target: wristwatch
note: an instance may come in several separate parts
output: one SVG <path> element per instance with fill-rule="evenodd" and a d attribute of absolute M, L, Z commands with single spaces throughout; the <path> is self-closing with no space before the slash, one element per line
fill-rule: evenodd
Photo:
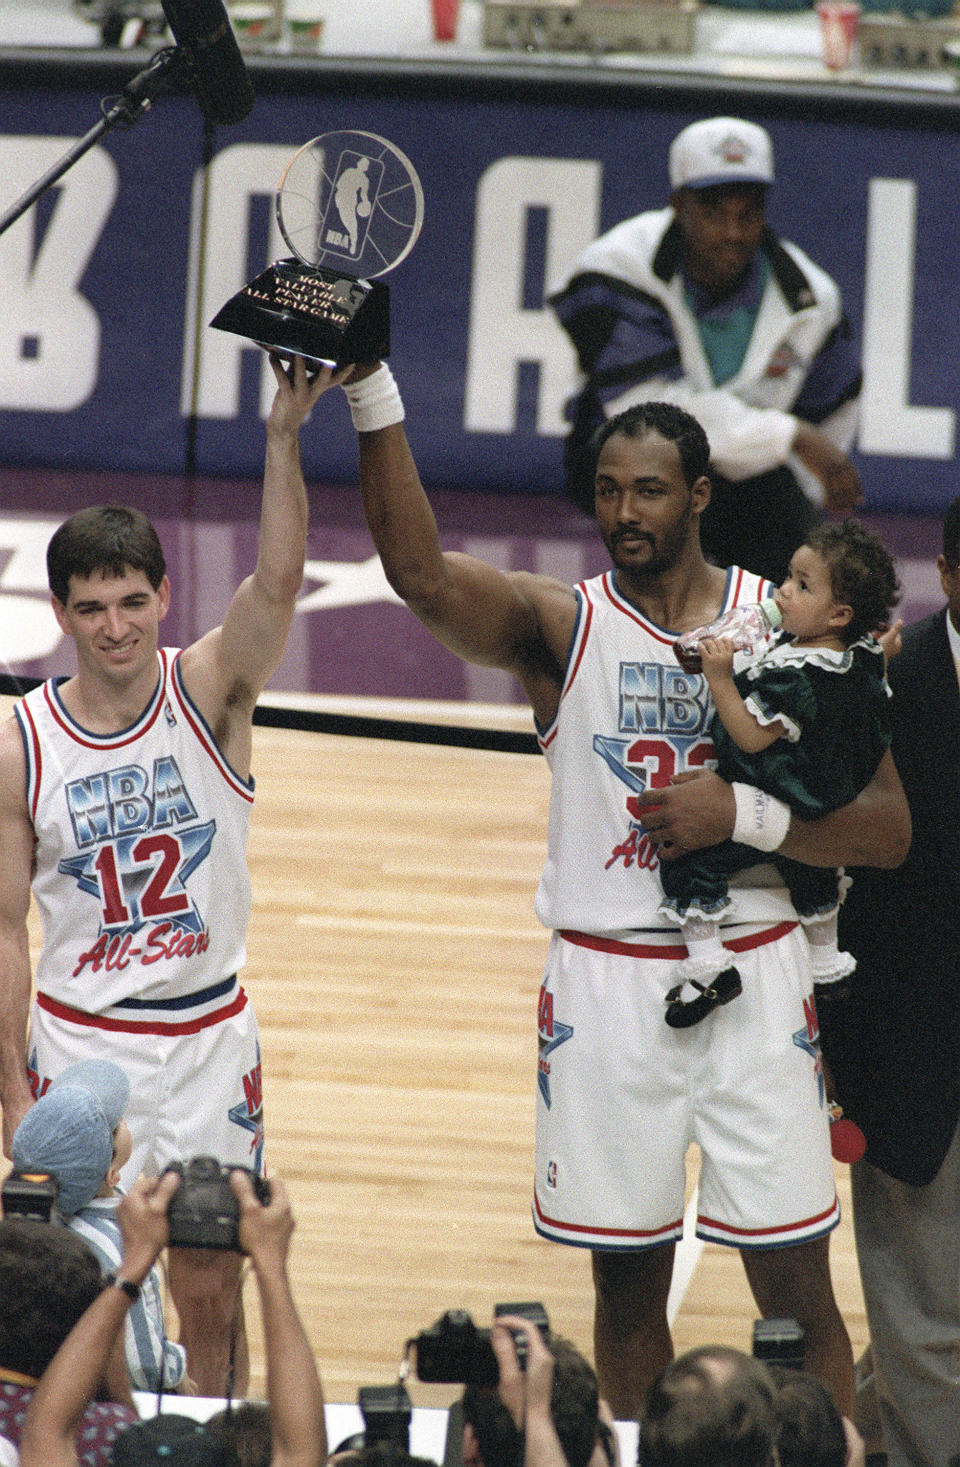
<path fill-rule="evenodd" d="M 119 1278 L 115 1272 L 109 1272 L 105 1277 L 105 1283 L 110 1287 L 118 1289 L 125 1293 L 132 1302 L 139 1300 L 141 1293 L 141 1286 L 132 1280 Z"/>

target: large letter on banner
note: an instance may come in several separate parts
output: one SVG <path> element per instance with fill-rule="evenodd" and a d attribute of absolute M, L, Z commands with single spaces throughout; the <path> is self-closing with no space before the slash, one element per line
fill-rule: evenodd
<path fill-rule="evenodd" d="M 117 193 L 116 165 L 105 150 L 93 147 L 60 181 L 46 228 L 39 238 L 36 206 L 11 225 L 0 238 L 0 290 L 4 302 L 0 317 L 0 404 L 1 408 L 67 412 L 81 406 L 95 390 L 99 365 L 100 321 L 94 309 L 78 288 Z M 64 157 L 77 140 L 63 137 L 0 136 L 0 176 L 12 202 Z"/>
<path fill-rule="evenodd" d="M 916 184 L 911 180 L 875 179 L 870 181 L 867 237 L 863 356 L 864 379 L 858 447 L 866 453 L 929 459 L 951 459 L 954 451 L 955 415 L 950 408 L 912 405 L 909 401 L 913 340 L 913 307 L 915 284 Z"/>
<path fill-rule="evenodd" d="M 545 280 L 549 286 L 598 232 L 602 167 L 600 162 L 508 156 L 486 169 L 478 187 L 465 398 L 465 426 L 470 431 L 508 434 L 516 428 L 517 368 L 522 361 L 540 364 L 537 428 L 543 435 L 560 436 L 567 430 L 561 410 L 574 385 L 576 372 L 575 356 L 565 335 L 546 305 L 535 309 L 522 307 L 528 211 L 537 207 L 547 212 Z"/>
<path fill-rule="evenodd" d="M 220 151 L 209 166 L 205 249 L 199 249 L 198 233 L 202 210 L 204 177 L 202 170 L 197 173 L 193 194 L 191 241 L 182 396 L 181 406 L 185 417 L 191 414 L 194 382 L 194 350 L 200 349 L 196 409 L 199 418 L 233 418 L 238 414 L 242 352 L 250 351 L 262 358 L 260 401 L 262 415 L 266 417 L 277 386 L 266 354 L 249 339 L 206 327 L 225 301 L 242 289 L 252 277 L 288 251 L 271 208 L 266 257 L 259 261 L 250 261 L 250 200 L 259 195 L 274 199 L 282 174 L 295 149 L 288 145 L 237 144 Z M 198 344 L 194 342 L 193 326 L 199 320 Z"/>

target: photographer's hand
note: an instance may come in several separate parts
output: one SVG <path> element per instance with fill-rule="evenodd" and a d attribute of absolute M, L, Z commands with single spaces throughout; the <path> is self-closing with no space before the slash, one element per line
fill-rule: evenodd
<path fill-rule="evenodd" d="M 240 1207 L 239 1242 L 251 1259 L 259 1290 L 265 1344 L 267 1388 L 273 1442 L 271 1467 L 321 1467 L 328 1454 L 322 1389 L 314 1357 L 291 1292 L 286 1263 L 295 1223 L 285 1186 L 278 1177 L 271 1178 L 269 1202 L 261 1205 L 248 1174 L 234 1169 L 229 1180 Z"/>
<path fill-rule="evenodd" d="M 36 1389 L 25 1417 L 20 1450 L 22 1467 L 77 1467 L 73 1437 L 88 1405 L 99 1386 L 120 1336 L 132 1299 L 125 1289 L 108 1284 L 77 1322 L 56 1353 Z M 119 1205 L 118 1216 L 123 1238 L 123 1258 L 115 1276 L 118 1283 L 141 1284 L 167 1241 L 167 1205 L 180 1180 L 176 1174 L 167 1174 L 158 1179 L 140 1178 Z"/>
<path fill-rule="evenodd" d="M 554 1369 L 554 1359 L 538 1327 L 520 1316 L 502 1315 L 497 1317 L 491 1333 L 491 1344 L 500 1368 L 499 1393 L 513 1415 L 513 1409 L 504 1396 L 505 1377 L 508 1391 L 514 1394 L 518 1380 L 521 1392 L 521 1416 L 515 1422 L 525 1435 L 524 1467 L 569 1467 L 556 1432 L 551 1411 L 551 1398 Z M 514 1334 L 523 1335 L 526 1346 L 526 1370 L 520 1371 Z"/>
<path fill-rule="evenodd" d="M 170 1200 L 180 1183 L 179 1174 L 169 1171 L 159 1178 L 140 1177 L 119 1203 L 117 1217 L 123 1240 L 123 1258 L 116 1274 L 117 1280 L 127 1280 L 138 1285 L 142 1283 L 168 1241 L 167 1211 Z"/>
<path fill-rule="evenodd" d="M 280 1178 L 272 1178 L 270 1185 L 270 1197 L 266 1204 L 260 1203 L 249 1175 L 241 1170 L 232 1170 L 229 1179 L 230 1185 L 239 1203 L 239 1241 L 242 1248 L 250 1257 L 257 1272 L 264 1268 L 284 1269 L 295 1224 L 285 1186 Z"/>
<path fill-rule="evenodd" d="M 498 1364 L 498 1381 L 497 1392 L 503 1404 L 509 1412 L 518 1431 L 522 1432 L 524 1427 L 526 1385 L 520 1365 L 512 1329 L 519 1329 L 525 1334 L 531 1323 L 518 1316 L 495 1316 L 490 1338 L 491 1346 Z"/>

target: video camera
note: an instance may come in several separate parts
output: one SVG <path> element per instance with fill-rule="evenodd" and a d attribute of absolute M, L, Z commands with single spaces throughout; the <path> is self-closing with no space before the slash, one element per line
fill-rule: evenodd
<path fill-rule="evenodd" d="M 8 1175 L 0 1188 L 0 1207 L 4 1218 L 23 1218 L 50 1223 L 60 1186 L 54 1173 L 27 1171 L 14 1168 Z"/>
<path fill-rule="evenodd" d="M 467 1311 L 455 1309 L 446 1312 L 435 1324 L 415 1337 L 412 1342 L 416 1352 L 416 1374 L 421 1381 L 435 1383 L 465 1383 L 496 1387 L 499 1379 L 499 1367 L 491 1345 L 491 1329 L 477 1327 Z M 494 1315 L 520 1315 L 538 1328 L 545 1339 L 549 1341 L 550 1327 L 546 1311 L 541 1302 L 496 1304 Z M 514 1338 L 521 1370 L 525 1370 L 527 1354 L 525 1337 L 516 1332 Z"/>
<path fill-rule="evenodd" d="M 800 1370 L 804 1369 L 805 1355 L 805 1338 L 803 1329 L 796 1320 L 791 1317 L 756 1319 L 753 1324 L 752 1355 L 767 1364 L 773 1364 Z"/>
<path fill-rule="evenodd" d="M 399 1382 L 388 1386 L 360 1386 L 358 1393 L 358 1403 L 364 1423 L 363 1446 L 370 1446 L 380 1443 L 400 1448 L 409 1454 L 409 1439 L 412 1405 L 409 1395 L 403 1383 Z"/>
<path fill-rule="evenodd" d="M 198 1156 L 186 1163 L 173 1163 L 166 1167 L 163 1174 L 173 1171 L 180 1175 L 182 1181 L 169 1202 L 167 1212 L 170 1246 L 243 1252 L 239 1239 L 239 1204 L 229 1184 L 229 1173 L 234 1170 L 244 1170 L 250 1177 L 258 1200 L 265 1205 L 270 1199 L 269 1183 L 247 1168 L 226 1166 L 210 1156 Z"/>

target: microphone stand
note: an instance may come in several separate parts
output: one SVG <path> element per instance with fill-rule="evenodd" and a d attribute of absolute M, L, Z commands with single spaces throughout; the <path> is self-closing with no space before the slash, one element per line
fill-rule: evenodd
<path fill-rule="evenodd" d="M 88 151 L 110 128 L 121 125 L 132 126 L 157 97 L 189 76 L 190 60 L 181 47 L 168 47 L 156 53 L 147 66 L 130 80 L 120 95 L 95 126 L 88 131 L 69 151 L 0 217 L 0 236 L 19 218 Z"/>
<path fill-rule="evenodd" d="M 197 408 L 201 370 L 201 336 L 205 314 L 204 305 L 204 287 L 207 244 L 207 227 L 210 187 L 210 169 L 214 154 L 215 131 L 211 121 L 204 117 L 200 206 L 196 232 L 197 243 L 196 260 L 196 287 L 193 317 L 192 344 L 192 366 L 189 414 L 187 420 L 185 455 L 185 476 L 191 489 L 196 476 L 197 450 L 199 422 Z"/>

